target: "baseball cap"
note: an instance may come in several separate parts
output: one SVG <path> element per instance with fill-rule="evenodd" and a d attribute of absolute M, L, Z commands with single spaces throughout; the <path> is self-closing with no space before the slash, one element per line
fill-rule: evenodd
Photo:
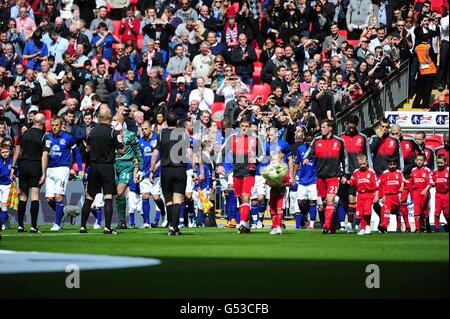
<path fill-rule="evenodd" d="M 28 114 L 29 114 L 33 112 L 39 113 L 37 112 L 39 112 L 39 108 L 36 106 L 32 105 L 29 109 L 27 113 Z"/>
<path fill-rule="evenodd" d="M 186 81 L 184 77 L 180 76 L 177 78 L 177 79 L 176 83 L 186 83 Z"/>

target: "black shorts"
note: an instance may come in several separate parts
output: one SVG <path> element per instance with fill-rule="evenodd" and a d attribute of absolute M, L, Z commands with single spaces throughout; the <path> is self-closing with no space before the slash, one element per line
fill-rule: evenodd
<path fill-rule="evenodd" d="M 341 200 L 342 201 L 345 203 L 348 202 L 348 196 L 351 195 L 356 196 L 356 186 L 354 185 L 344 184 L 340 183 L 339 186 L 338 194 L 337 194 Z"/>
<path fill-rule="evenodd" d="M 161 172 L 161 185 L 162 191 L 164 195 L 176 193 L 183 194 L 185 193 L 187 180 L 186 169 L 185 167 L 162 167 Z"/>
<path fill-rule="evenodd" d="M 24 192 L 28 194 L 29 189 L 33 187 L 39 187 L 39 181 L 42 175 L 42 167 L 40 161 L 30 161 L 24 160 L 19 162 L 19 189 Z"/>
<path fill-rule="evenodd" d="M 101 193 L 105 195 L 109 194 L 116 195 L 116 190 L 115 173 L 114 164 L 91 163 L 90 170 L 88 177 L 88 181 L 87 192 L 91 197 L 95 197 L 96 194 Z"/>

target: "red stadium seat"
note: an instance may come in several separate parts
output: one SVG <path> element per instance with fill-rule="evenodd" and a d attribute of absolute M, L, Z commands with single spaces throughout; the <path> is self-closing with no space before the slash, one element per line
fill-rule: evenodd
<path fill-rule="evenodd" d="M 52 127 L 51 126 L 50 120 L 46 120 L 45 127 L 46 132 L 47 132 L 51 131 Z"/>
<path fill-rule="evenodd" d="M 143 47 L 144 39 L 144 35 L 139 34 L 137 40 L 137 47 L 139 51 L 141 51 Z"/>
<path fill-rule="evenodd" d="M 347 39 L 347 30 L 339 30 L 338 33 L 340 35 Z"/>
<path fill-rule="evenodd" d="M 260 56 L 262 52 L 262 50 L 260 49 L 255 49 L 256 54 L 259 61 Z M 258 63 L 260 62 L 256 62 L 254 63 Z"/>
<path fill-rule="evenodd" d="M 254 94 L 250 92 L 251 93 L 247 93 L 244 95 L 248 98 L 249 102 L 250 103 L 251 103 L 255 97 L 255 96 Z"/>
<path fill-rule="evenodd" d="M 260 67 L 262 68 L 263 66 L 262 62 L 257 61 L 253 63 L 253 64 L 255 68 Z"/>
<path fill-rule="evenodd" d="M 214 102 L 211 107 L 211 117 L 217 124 L 221 129 L 221 122 L 223 118 L 224 114 L 225 104 L 222 102 Z"/>
<path fill-rule="evenodd" d="M 443 136 L 439 135 L 428 135 L 425 139 L 425 145 L 433 149 L 434 149 L 439 146 L 443 145 Z"/>
<path fill-rule="evenodd" d="M 260 79 L 262 68 L 263 67 L 257 67 L 255 66 L 253 74 L 253 80 L 254 85 L 259 84 L 261 83 L 261 79 Z"/>
<path fill-rule="evenodd" d="M 359 40 L 347 40 L 349 44 L 353 46 L 354 47 L 355 47 L 359 44 Z"/>
<path fill-rule="evenodd" d="M 40 113 L 44 114 L 46 119 L 46 120 L 50 120 L 52 116 L 51 112 L 52 111 L 47 109 L 45 110 L 41 110 Z"/>
<path fill-rule="evenodd" d="M 267 98 L 272 92 L 271 88 L 269 84 L 256 84 L 258 85 L 254 85 L 253 88 L 252 92 L 254 96 L 259 95 L 261 95 L 264 100 L 268 99 Z"/>
<path fill-rule="evenodd" d="M 121 25 L 121 21 L 119 20 L 112 20 L 114 28 L 114 33 L 118 38 L 119 36 L 119 30 Z"/>

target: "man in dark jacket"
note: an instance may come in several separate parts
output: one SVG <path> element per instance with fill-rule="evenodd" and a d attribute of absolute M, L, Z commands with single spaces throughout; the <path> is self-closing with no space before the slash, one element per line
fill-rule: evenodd
<path fill-rule="evenodd" d="M 255 51 L 252 46 L 247 44 L 247 37 L 245 34 L 241 33 L 238 38 L 239 46 L 234 49 L 231 54 L 231 64 L 235 66 L 235 70 L 236 74 L 240 76 L 242 81 L 246 84 L 253 85 L 253 79 L 252 77 L 254 69 L 253 64 L 257 60 L 257 56 Z"/>

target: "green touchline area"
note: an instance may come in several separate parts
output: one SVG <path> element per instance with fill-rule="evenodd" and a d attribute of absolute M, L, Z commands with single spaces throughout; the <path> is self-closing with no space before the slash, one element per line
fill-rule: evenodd
<path fill-rule="evenodd" d="M 131 229 L 123 231 L 117 236 L 105 236 L 99 231 L 90 230 L 88 235 L 78 234 L 76 226 L 68 226 L 58 234 L 49 231 L 50 226 L 41 226 L 42 234 L 17 233 L 15 229 L 5 230 L 0 246 L 0 250 L 53 252 L 152 257 L 162 261 L 158 266 L 109 270 L 80 271 L 80 289 L 67 289 L 65 285 L 67 272 L 0 275 L 0 298 L 50 298 L 54 297 L 111 298 L 281 298 L 448 298 L 449 242 L 447 233 L 432 234 L 422 233 L 418 234 L 390 233 L 386 235 L 376 234 L 361 237 L 342 233 L 326 237 L 319 231 L 297 231 L 288 229 L 280 236 L 270 236 L 267 229 L 253 231 L 249 234 L 238 235 L 235 230 L 215 228 L 182 229 L 183 235 L 179 237 L 167 237 L 167 229 Z M 367 289 L 366 284 L 366 266 L 374 263 L 380 268 L 380 289 Z M 244 272 L 248 280 L 241 280 Z"/>

